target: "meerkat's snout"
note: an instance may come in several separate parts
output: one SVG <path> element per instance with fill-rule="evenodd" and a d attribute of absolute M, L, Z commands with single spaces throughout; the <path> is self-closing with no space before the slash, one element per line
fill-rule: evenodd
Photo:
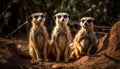
<path fill-rule="evenodd" d="M 69 21 L 69 15 L 66 13 L 62 13 L 64 12 L 60 13 L 57 13 L 54 17 L 56 23 L 63 24 L 63 23 L 67 24 Z"/>
<path fill-rule="evenodd" d="M 31 19 L 32 23 L 44 23 L 46 19 L 44 14 L 42 13 L 35 13 L 31 15 L 32 19 L 32 21 Z"/>
<path fill-rule="evenodd" d="M 93 25 L 94 21 L 94 18 L 90 17 L 85 17 L 81 19 L 80 23 L 81 27 L 85 27 Z"/>

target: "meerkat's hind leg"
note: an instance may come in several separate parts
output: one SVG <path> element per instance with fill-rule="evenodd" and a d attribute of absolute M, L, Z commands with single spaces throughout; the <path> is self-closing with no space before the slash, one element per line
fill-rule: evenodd
<path fill-rule="evenodd" d="M 73 52 L 70 52 L 69 60 L 71 60 L 75 59 L 75 51 L 71 51 Z"/>
<path fill-rule="evenodd" d="M 29 52 L 31 56 L 33 59 L 37 59 L 35 51 L 33 47 L 30 47 L 29 50 Z"/>
<path fill-rule="evenodd" d="M 69 55 L 69 43 L 67 43 L 67 46 L 65 50 L 65 55 L 64 53 L 65 57 L 65 62 L 68 62 L 69 61 L 68 57 L 69 57 L 68 53 Z"/>
<path fill-rule="evenodd" d="M 48 49 L 47 42 L 45 42 L 44 51 L 43 50 L 44 59 L 45 61 L 49 61 L 48 58 Z"/>
<path fill-rule="evenodd" d="M 32 60 L 29 62 L 32 64 L 38 64 L 40 60 L 37 59 L 37 54 L 35 52 L 34 48 L 31 47 L 29 50 L 30 55 L 32 56 Z"/>
<path fill-rule="evenodd" d="M 60 61 L 61 52 L 60 51 L 59 47 L 58 47 L 56 42 L 54 42 L 55 46 L 57 52 L 56 61 Z"/>
<path fill-rule="evenodd" d="M 90 48 L 88 50 L 87 55 L 91 55 L 95 54 L 96 50 L 97 52 L 97 48 L 93 43 L 92 45 L 94 46 L 90 46 Z"/>
<path fill-rule="evenodd" d="M 33 40 L 34 44 L 34 48 L 33 46 L 36 56 L 36 58 L 39 62 L 40 61 L 44 60 L 41 58 L 40 48 L 39 50 L 39 45 L 38 40 L 39 42 L 39 37 L 35 38 L 37 39 L 34 38 L 34 42 Z M 36 33 L 35 37 L 38 36 L 37 35 Z"/>
<path fill-rule="evenodd" d="M 70 43 L 72 44 L 69 44 L 70 51 L 68 52 L 70 52 L 69 55 L 69 60 L 75 59 L 75 47 L 74 45 L 73 47 L 74 43 Z"/>

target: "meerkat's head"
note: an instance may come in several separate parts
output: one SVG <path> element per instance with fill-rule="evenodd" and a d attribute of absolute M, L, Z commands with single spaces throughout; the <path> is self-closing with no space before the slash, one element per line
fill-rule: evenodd
<path fill-rule="evenodd" d="M 54 17 L 55 22 L 60 25 L 63 25 L 68 24 L 69 20 L 69 14 L 68 14 L 64 12 L 59 12 L 61 13 L 57 13 Z"/>
<path fill-rule="evenodd" d="M 39 24 L 37 25 L 42 24 L 44 23 L 46 19 L 44 14 L 42 13 L 33 13 L 31 16 L 31 22 L 35 24 Z"/>
<path fill-rule="evenodd" d="M 96 20 L 92 17 L 83 17 L 80 22 L 80 26 L 84 28 L 93 28 L 94 26 L 94 20 Z"/>

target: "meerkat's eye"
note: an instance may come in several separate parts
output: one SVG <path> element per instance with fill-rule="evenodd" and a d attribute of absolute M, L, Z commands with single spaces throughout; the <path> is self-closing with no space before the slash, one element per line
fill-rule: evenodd
<path fill-rule="evenodd" d="M 84 21 L 86 20 L 81 20 L 82 23 L 86 22 Z"/>
<path fill-rule="evenodd" d="M 69 16 L 65 15 L 64 14 L 64 18 L 67 18 Z"/>
<path fill-rule="evenodd" d="M 58 15 L 59 20 L 61 17 L 61 15 Z"/>
<path fill-rule="evenodd" d="M 43 18 L 46 17 L 44 15 L 40 15 L 42 19 Z"/>
<path fill-rule="evenodd" d="M 87 20 L 88 23 L 91 23 L 93 21 L 91 20 Z"/>
<path fill-rule="evenodd" d="M 35 16 L 33 17 L 37 19 L 39 17 L 40 16 Z"/>

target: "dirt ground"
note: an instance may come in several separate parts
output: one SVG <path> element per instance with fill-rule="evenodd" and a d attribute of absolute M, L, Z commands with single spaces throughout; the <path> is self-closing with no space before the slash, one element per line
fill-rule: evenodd
<path fill-rule="evenodd" d="M 24 38 L 14 39 L 8 39 L 0 38 L 0 69 L 120 69 L 120 21 L 118 21 L 111 29 L 109 33 L 108 33 L 103 37 L 101 38 L 99 43 L 98 46 L 98 50 L 96 54 L 92 56 L 84 56 L 81 58 L 77 60 L 68 62 L 69 63 L 61 62 L 50 61 L 48 62 L 41 62 L 33 64 L 31 62 L 31 58 L 24 57 L 20 54 L 19 54 L 17 50 L 17 46 L 21 45 L 22 46 L 21 50 L 26 51 L 24 50 L 28 50 L 28 39 L 23 37 Z"/>

